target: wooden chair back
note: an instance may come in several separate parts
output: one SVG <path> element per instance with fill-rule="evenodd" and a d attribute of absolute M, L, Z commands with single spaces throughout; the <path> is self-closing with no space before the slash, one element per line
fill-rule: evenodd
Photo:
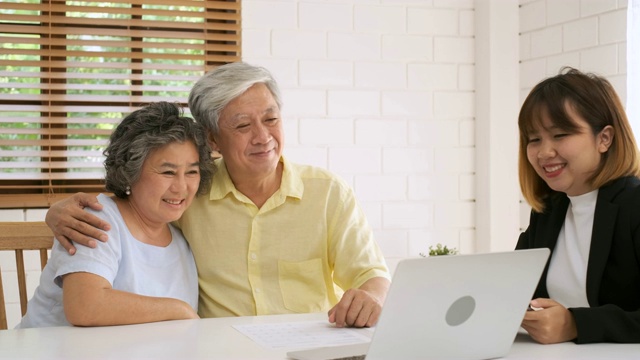
<path fill-rule="evenodd" d="M 41 269 L 43 269 L 47 262 L 48 256 L 47 250 L 51 249 L 53 245 L 53 233 L 44 222 L 0 222 L 0 251 L 15 251 L 20 302 L 22 317 L 26 313 L 28 300 L 27 295 L 25 267 L 23 253 L 24 250 L 38 250 L 40 254 Z M 1 275 L 0 275 L 0 330 L 7 329 L 7 322 L 5 301 Z"/>

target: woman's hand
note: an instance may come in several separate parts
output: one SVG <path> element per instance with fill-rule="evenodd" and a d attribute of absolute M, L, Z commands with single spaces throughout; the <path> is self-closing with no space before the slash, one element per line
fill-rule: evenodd
<path fill-rule="evenodd" d="M 559 343 L 574 340 L 577 336 L 577 331 L 574 318 L 571 312 L 566 308 L 554 300 L 542 298 L 531 300 L 531 306 L 540 310 L 535 310 L 527 311 L 522 322 L 522 326 L 536 342 L 547 344 Z"/>
<path fill-rule="evenodd" d="M 46 214 L 45 221 L 52 230 L 55 236 L 60 243 L 72 256 L 76 250 L 72 241 L 92 248 L 96 247 L 96 239 L 100 241 L 107 241 L 107 234 L 101 230 L 107 231 L 111 228 L 107 222 L 83 210 L 86 206 L 98 211 L 102 210 L 102 206 L 95 196 L 83 193 L 77 193 L 66 199 L 57 202 L 52 205 Z"/>

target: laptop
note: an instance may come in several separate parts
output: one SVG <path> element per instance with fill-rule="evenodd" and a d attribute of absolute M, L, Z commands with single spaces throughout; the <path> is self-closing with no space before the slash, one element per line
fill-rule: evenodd
<path fill-rule="evenodd" d="M 370 343 L 291 351 L 286 354 L 289 358 L 301 360 L 338 359 L 358 359 L 366 355 L 366 359 L 424 359 L 429 358 L 490 359 L 504 356 L 509 352 L 550 253 L 548 248 L 477 254 L 440 256 L 406 259 L 399 262 L 381 314 Z"/>

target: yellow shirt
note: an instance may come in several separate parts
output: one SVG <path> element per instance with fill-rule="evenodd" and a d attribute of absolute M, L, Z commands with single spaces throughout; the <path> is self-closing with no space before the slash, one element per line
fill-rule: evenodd
<path fill-rule="evenodd" d="M 378 277 L 390 278 L 383 256 L 373 238 L 372 231 L 349 186 L 334 175 L 323 169 L 293 164 L 281 157 L 284 166 L 281 187 L 260 209 L 234 187 L 222 159 L 216 160 L 217 171 L 214 177 L 210 194 L 197 197 L 178 223 L 191 246 L 196 262 L 199 278 L 199 313 L 201 317 L 239 316 L 327 311 L 338 302 L 344 290 L 358 287 L 371 278 Z"/>

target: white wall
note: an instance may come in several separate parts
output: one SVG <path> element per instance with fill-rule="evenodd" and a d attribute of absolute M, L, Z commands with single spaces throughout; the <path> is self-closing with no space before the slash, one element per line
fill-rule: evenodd
<path fill-rule="evenodd" d="M 392 267 L 398 259 L 428 252 L 429 245 L 440 242 L 467 252 L 474 251 L 475 229 L 474 48 L 474 2 L 470 1 L 305 1 L 243 0 L 243 56 L 245 61 L 270 68 L 283 88 L 286 137 L 285 155 L 295 161 L 324 167 L 340 175 L 350 182 L 375 231 L 376 237 Z"/>
<path fill-rule="evenodd" d="M 516 120 L 518 112 L 519 67 L 518 2 L 511 0 L 483 0 L 476 2 L 475 12 L 476 102 L 475 123 L 476 137 L 475 155 L 477 160 L 475 177 L 476 183 L 476 238 L 475 247 L 478 252 L 501 251 L 508 251 L 513 249 L 519 233 L 519 213 L 513 209 L 519 209 L 519 191 L 517 179 L 514 175 L 517 171 L 518 130 Z"/>

